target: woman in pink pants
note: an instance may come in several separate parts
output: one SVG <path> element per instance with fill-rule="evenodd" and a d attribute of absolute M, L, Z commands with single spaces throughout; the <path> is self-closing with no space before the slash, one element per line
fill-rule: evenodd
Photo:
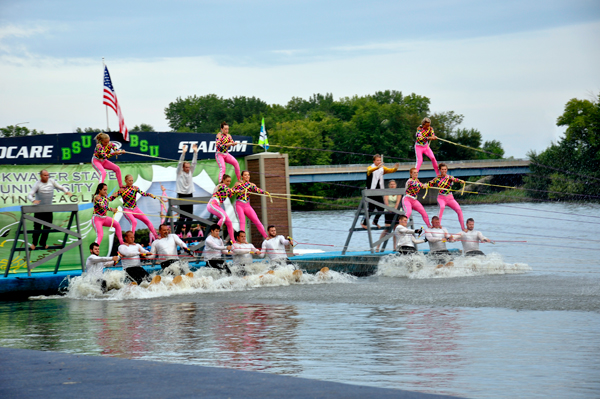
<path fill-rule="evenodd" d="M 238 181 L 241 180 L 239 164 L 235 158 L 228 152 L 230 147 L 240 143 L 235 142 L 229 134 L 229 125 L 225 122 L 221 122 L 221 132 L 217 134 L 216 141 L 216 151 L 215 156 L 219 169 L 219 182 L 221 182 L 226 172 L 226 163 L 230 164 L 234 167 L 236 176 Z"/>
<path fill-rule="evenodd" d="M 110 142 L 110 137 L 105 133 L 99 133 L 95 138 L 97 143 L 94 154 L 91 161 L 93 167 L 101 176 L 100 182 L 104 183 L 107 174 L 106 169 L 111 170 L 115 172 L 118 181 L 119 187 L 123 187 L 120 168 L 116 165 L 107 159 L 115 155 L 125 154 L 125 150 L 117 150 L 117 146 L 113 143 Z"/>
<path fill-rule="evenodd" d="M 419 171 L 423 161 L 423 155 L 426 155 L 431 160 L 434 169 L 437 175 L 439 175 L 438 165 L 434 155 L 430 147 L 430 141 L 438 139 L 436 138 L 433 128 L 430 125 L 431 122 L 429 118 L 424 118 L 422 121 L 422 125 L 418 127 L 416 134 L 415 152 L 416 154 L 416 167 L 417 171 Z"/>
<path fill-rule="evenodd" d="M 447 174 L 448 169 L 446 164 L 440 162 L 440 175 L 426 184 L 430 187 L 439 187 L 439 193 L 437 199 L 437 201 L 440 207 L 439 216 L 440 223 L 441 223 L 444 210 L 447 205 L 449 207 L 457 213 L 460 225 L 462 230 L 465 230 L 465 226 L 462 211 L 458 203 L 454 198 L 451 189 L 453 183 L 465 183 L 464 181 Z"/>
<path fill-rule="evenodd" d="M 410 218 L 413 209 L 419 213 L 420 213 L 427 227 L 431 227 L 431 225 L 427 214 L 422 205 L 418 200 L 418 194 L 421 189 L 427 188 L 427 186 L 418 180 L 418 170 L 415 168 L 410 168 L 410 177 L 405 186 L 406 191 L 402 201 L 402 205 L 407 218 Z"/>
<path fill-rule="evenodd" d="M 162 205 L 162 200 L 151 193 L 147 193 L 141 190 L 137 186 L 133 186 L 133 179 L 132 175 L 125 175 L 125 182 L 126 186 L 120 189 L 117 195 L 121 195 L 123 202 L 123 209 L 124 217 L 131 223 L 131 231 L 135 233 L 137 223 L 137 219 L 143 222 L 147 226 L 154 237 L 152 241 L 158 239 L 158 235 L 154 227 L 146 215 L 142 213 L 140 209 L 137 206 L 137 195 L 150 197 L 154 199 L 158 199 Z"/>
<path fill-rule="evenodd" d="M 236 212 L 240 225 L 240 230 L 245 232 L 246 216 L 255 224 L 260 233 L 266 240 L 267 234 L 263 225 L 257 216 L 256 213 L 249 203 L 249 192 L 258 193 L 268 195 L 269 193 L 259 188 L 253 183 L 250 182 L 250 171 L 242 171 L 242 181 L 238 181 L 232 190 L 238 195 L 235 206 Z"/>
<path fill-rule="evenodd" d="M 225 174 L 222 181 L 215 188 L 212 196 L 208 203 L 207 208 L 208 211 L 219 218 L 218 225 L 221 227 L 225 222 L 228 232 L 231 242 L 235 243 L 233 226 L 231 221 L 224 209 L 223 203 L 227 198 L 231 198 L 235 194 L 229 186 L 231 182 L 231 178 L 229 175 Z"/>
<path fill-rule="evenodd" d="M 110 197 L 107 198 L 107 185 L 104 183 L 100 183 L 97 188 L 93 198 L 94 204 L 92 220 L 92 224 L 97 236 L 95 242 L 100 245 L 103 238 L 103 227 L 114 227 L 117 238 L 122 245 L 123 243 L 122 233 L 120 225 L 114 221 L 111 217 L 108 216 L 108 211 L 116 212 L 117 209 L 109 207 L 109 203 L 115 199 L 119 194 L 114 194 Z"/>

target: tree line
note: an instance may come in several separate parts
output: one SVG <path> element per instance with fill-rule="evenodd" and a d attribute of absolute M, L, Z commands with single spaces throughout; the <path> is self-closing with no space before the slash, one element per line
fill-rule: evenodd
<path fill-rule="evenodd" d="M 332 94 L 314 94 L 308 99 L 294 97 L 285 105 L 267 103 L 256 97 L 241 97 L 224 98 L 213 94 L 176 99 L 165 108 L 165 115 L 171 129 L 177 132 L 217 132 L 222 121 L 228 121 L 231 134 L 251 136 L 256 144 L 259 136 L 261 121 L 264 117 L 270 144 L 275 152 L 280 150 L 289 154 L 290 165 L 318 165 L 364 163 L 370 163 L 370 154 L 382 153 L 389 162 L 415 160 L 414 149 L 415 132 L 423 117 L 429 116 L 438 137 L 492 153 L 487 154 L 436 141 L 432 143 L 432 148 L 440 160 L 456 160 L 491 158 L 501 158 L 504 154 L 501 143 L 495 140 L 483 142 L 482 133 L 475 129 L 458 128 L 463 123 L 464 116 L 453 111 L 430 114 L 430 98 L 415 94 L 405 95 L 395 90 L 377 91 L 372 95 L 345 97 L 335 101 Z M 281 149 L 275 145 L 287 146 Z"/>
<path fill-rule="evenodd" d="M 564 136 L 540 153 L 531 150 L 527 155 L 531 161 L 530 168 L 531 174 L 524 178 L 526 188 L 539 191 L 530 192 L 532 196 L 543 199 L 596 200 L 600 199 L 600 94 L 592 100 L 572 99 L 566 103 L 564 112 L 557 120 L 557 126 L 565 126 L 566 130 Z"/>

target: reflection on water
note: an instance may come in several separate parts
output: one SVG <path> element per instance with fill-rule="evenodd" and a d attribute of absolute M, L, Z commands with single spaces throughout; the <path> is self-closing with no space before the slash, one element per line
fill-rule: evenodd
<path fill-rule="evenodd" d="M 463 396 L 491 397 L 524 396 L 586 397 L 600 388 L 597 377 L 600 373 L 598 315 L 591 312 L 517 311 L 497 309 L 439 308 L 331 303 L 265 304 L 194 301 L 188 296 L 184 302 L 161 300 L 143 300 L 126 302 L 58 300 L 5 303 L 0 305 L 0 346 L 46 350 L 244 369 L 349 383 Z"/>

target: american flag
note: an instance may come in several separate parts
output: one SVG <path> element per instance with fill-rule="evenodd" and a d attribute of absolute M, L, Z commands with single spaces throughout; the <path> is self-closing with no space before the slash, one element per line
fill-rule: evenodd
<path fill-rule="evenodd" d="M 129 141 L 129 137 L 128 130 L 125 124 L 123 116 L 118 102 L 116 93 L 115 93 L 107 67 L 105 65 L 104 74 L 104 85 L 103 104 L 113 109 L 117 115 L 119 123 L 119 129 L 123 136 L 125 141 Z"/>

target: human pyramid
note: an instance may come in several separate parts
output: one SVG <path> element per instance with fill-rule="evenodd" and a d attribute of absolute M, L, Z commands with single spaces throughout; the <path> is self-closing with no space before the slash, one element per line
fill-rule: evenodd
<path fill-rule="evenodd" d="M 410 176 L 405 185 L 405 193 L 401 202 L 405 215 L 400 215 L 398 219 L 399 224 L 394 230 L 394 246 L 400 254 L 411 254 L 417 251 L 414 244 L 430 241 L 431 253 L 440 255 L 449 253 L 445 246 L 445 241 L 462 241 L 464 250 L 466 255 L 483 255 L 477 244 L 481 242 L 492 242 L 479 232 L 474 230 L 474 219 L 468 219 L 466 227 L 462 211 L 452 192 L 452 184 L 457 183 L 463 184 L 463 189 L 466 182 L 448 174 L 448 166 L 444 163 L 438 163 L 430 147 L 430 142 L 437 139 L 429 118 L 424 118 L 416 133 L 415 151 L 416 155 L 416 166 L 410 169 Z M 384 167 L 382 155 L 376 154 L 373 158 L 373 164 L 367 168 L 367 189 L 384 189 L 383 175 L 397 171 L 399 163 L 392 168 Z M 439 215 L 433 217 L 431 223 L 425 209 L 418 200 L 418 194 L 424 188 L 426 192 L 430 188 L 435 188 L 439 190 L 437 200 L 439 207 Z M 458 234 L 449 234 L 447 230 L 440 225 L 446 205 L 457 213 L 462 232 Z M 424 240 L 417 240 L 413 235 L 423 233 L 423 229 L 410 229 L 406 227 L 413 210 L 419 213 L 428 229 Z M 427 156 L 431 161 L 436 174 L 435 178 L 426 183 L 419 182 L 418 174 L 423 161 L 423 155 Z M 373 200 L 397 208 L 398 204 L 396 196 L 372 196 Z M 383 208 L 370 202 L 367 210 L 383 212 Z M 386 226 L 390 227 L 392 222 L 390 213 L 386 217 Z M 378 226 L 378 222 L 381 215 L 379 212 L 374 218 L 373 223 Z M 395 188 L 396 184 L 392 179 L 390 183 L 390 188 Z M 366 228 L 366 217 L 362 222 L 362 226 Z M 386 235 L 385 231 L 381 234 L 382 238 Z"/>
<path fill-rule="evenodd" d="M 192 255 L 183 239 L 190 236 L 191 218 L 180 213 L 177 231 L 173 234 L 165 220 L 166 189 L 161 185 L 162 198 L 143 191 L 133 184 L 133 176 L 126 175 L 123 183 L 120 168 L 108 159 L 126 152 L 117 148 L 106 133 L 100 133 L 94 138 L 97 142 L 91 162 L 101 178 L 93 197 L 93 214 L 91 222 L 96 234 L 96 241 L 89 246 L 91 255 L 87 262 L 89 271 L 95 270 L 101 274 L 104 267 L 122 259 L 123 267 L 138 284 L 149 275 L 141 266 L 140 257 L 162 259 L 161 268 L 166 269 L 179 260 L 178 247 Z M 210 227 L 210 235 L 206 238 L 203 256 L 208 266 L 232 273 L 222 258 L 222 254 L 233 253 L 234 264 L 247 264 L 252 262 L 252 253 L 262 257 L 266 255 L 273 261 L 288 263 L 285 247 L 292 245 L 291 237 L 278 236 L 275 226 L 264 227 L 250 204 L 249 194 L 269 195 L 269 193 L 250 182 L 250 171 L 240 171 L 239 163 L 229 152 L 230 147 L 239 144 L 230 136 L 228 123 L 222 122 L 216 138 L 216 149 L 215 158 L 219 168 L 219 178 L 206 209 L 219 220 Z M 400 215 L 398 227 L 394 231 L 394 247 L 402 254 L 415 252 L 414 244 L 429 241 L 433 252 L 447 253 L 444 242 L 462 239 L 466 253 L 481 254 L 476 244 L 468 251 L 468 242 L 491 242 L 473 229 L 474 220 L 469 219 L 465 228 L 462 211 L 452 193 L 452 184 L 465 182 L 447 174 L 448 168 L 445 163 L 438 163 L 430 147 L 430 142 L 437 139 L 429 118 L 424 118 L 416 133 L 415 151 L 417 160 L 406 183 L 406 191 L 401 203 L 406 216 Z M 184 146 L 177 169 L 176 183 L 178 198 L 183 199 L 193 197 L 194 188 L 193 175 L 197 162 L 198 147 L 194 143 L 192 163 L 184 160 L 189 147 Z M 54 189 L 63 190 L 69 195 L 65 188 L 49 178 L 47 170 L 40 171 L 41 180 L 33 187 L 29 197 L 35 203 L 51 204 Z M 384 166 L 382 156 L 374 155 L 374 162 L 367 170 L 367 189 L 384 189 L 383 175 L 397 171 L 399 164 L 390 169 Z M 161 224 L 157 232 L 148 218 L 137 206 L 138 195 L 149 197 L 161 201 Z M 98 251 L 104 235 L 103 227 L 113 227 L 120 244 L 118 257 L 99 257 Z M 437 200 L 440 208 L 439 215 L 432 218 L 432 225 L 427 214 L 418 199 L 419 192 L 434 187 L 439 190 Z M 458 214 L 462 232 L 457 235 L 451 235 L 440 225 L 446 205 Z M 138 219 L 150 229 L 151 250 L 147 251 L 141 245 L 133 243 Z M 246 241 L 246 216 L 253 222 L 264 239 L 261 251 Z M 423 233 L 422 229 L 413 230 L 406 227 L 413 209 L 420 213 L 428 229 L 425 240 L 417 240 L 414 235 Z M 122 212 L 131 225 L 131 230 L 123 234 L 121 226 L 108 212 L 120 212 L 109 205 L 119 197 L 123 198 Z M 423 154 L 430 158 L 437 176 L 427 183 L 421 183 L 417 177 L 423 161 Z M 235 198 L 235 211 L 239 220 L 240 230 L 235 233 L 232 222 L 225 210 L 225 200 Z M 120 189 L 109 197 L 105 180 L 108 169 L 115 172 Z M 232 178 L 225 173 L 227 163 L 233 166 L 237 179 L 236 185 L 230 187 Z M 397 196 L 379 196 L 372 199 L 385 204 L 394 197 L 392 206 L 398 207 Z M 225 223 L 231 244 L 226 246 L 220 236 L 220 231 Z M 179 206 L 182 212 L 192 214 L 194 209 L 193 204 Z M 47 248 L 46 242 L 48 233 L 44 232 L 41 236 L 40 246 Z M 35 232 L 31 249 L 36 249 L 40 233 Z M 51 222 L 52 216 L 40 213 L 37 218 Z M 382 207 L 369 203 L 369 210 L 383 211 Z M 170 271 L 178 275 L 184 271 L 177 267 Z M 374 222 L 377 226 L 380 214 L 376 214 Z M 386 214 L 386 226 L 392 224 Z M 41 226 L 34 226 L 34 231 L 40 230 Z"/>

